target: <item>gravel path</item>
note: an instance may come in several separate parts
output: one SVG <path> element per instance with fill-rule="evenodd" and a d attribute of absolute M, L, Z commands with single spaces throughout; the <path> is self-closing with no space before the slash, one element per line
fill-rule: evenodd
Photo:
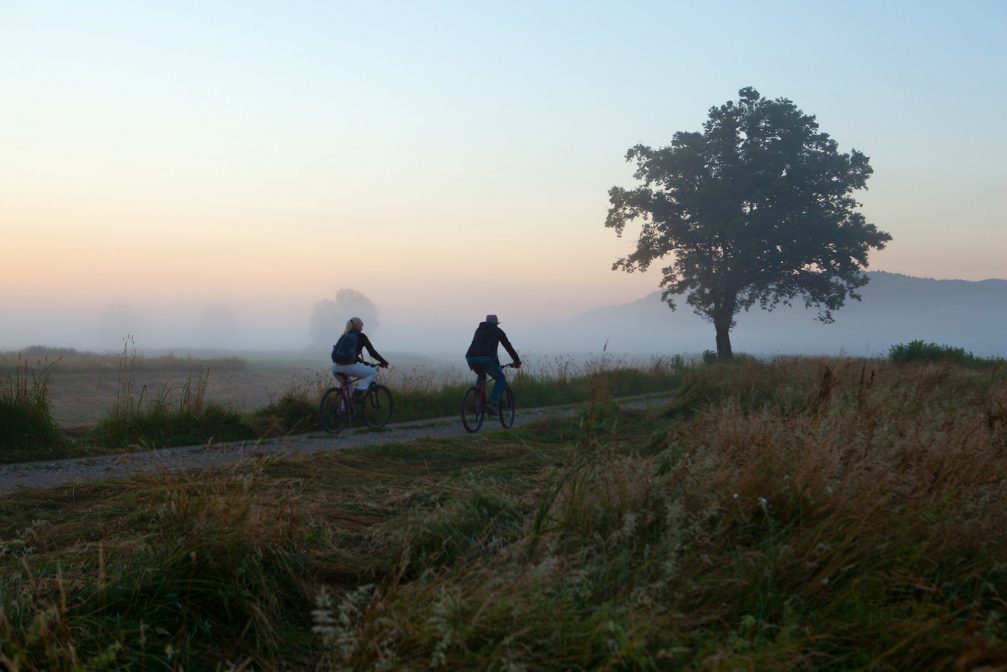
<path fill-rule="evenodd" d="M 466 434 L 457 416 L 390 424 L 382 431 L 348 430 L 335 437 L 322 433 L 303 434 L 260 441 L 246 441 L 161 449 L 96 457 L 79 458 L 0 465 L 0 497 L 8 496 L 20 489 L 61 486 L 108 478 L 118 478 L 161 471 L 195 470 L 231 464 L 265 456 L 307 454 L 363 446 L 406 442 L 430 438 L 475 438 L 479 434 Z M 543 419 L 570 416 L 579 411 L 580 405 L 519 410 L 515 426 Z M 637 409 L 658 406 L 668 402 L 670 397 L 640 397 L 615 400 L 624 408 Z M 487 422 L 482 431 L 499 429 L 497 422 Z"/>

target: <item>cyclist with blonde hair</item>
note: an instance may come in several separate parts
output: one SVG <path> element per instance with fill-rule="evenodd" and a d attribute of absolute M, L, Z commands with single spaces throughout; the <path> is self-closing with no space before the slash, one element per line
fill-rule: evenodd
<path fill-rule="evenodd" d="M 370 340 L 362 331 L 364 324 L 361 318 L 354 317 L 347 321 L 343 334 L 334 346 L 331 354 L 332 364 L 331 369 L 334 374 L 344 374 L 352 379 L 356 379 L 353 392 L 353 400 L 359 400 L 375 380 L 377 373 L 374 367 L 365 363 L 361 356 L 362 350 L 366 348 L 371 357 L 378 361 L 380 367 L 387 368 L 389 364 L 374 348 Z"/>

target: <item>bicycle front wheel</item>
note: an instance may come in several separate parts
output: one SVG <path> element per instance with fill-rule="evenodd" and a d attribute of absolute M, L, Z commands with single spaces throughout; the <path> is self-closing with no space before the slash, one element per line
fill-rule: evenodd
<path fill-rule="evenodd" d="M 388 423 L 392 415 L 393 409 L 393 402 L 391 392 L 387 387 L 375 384 L 371 386 L 363 402 L 362 413 L 364 422 L 368 427 L 375 428 L 381 427 Z"/>
<path fill-rule="evenodd" d="M 349 413 L 341 388 L 329 388 L 322 396 L 320 404 L 320 423 L 323 429 L 334 436 L 349 425 L 350 418 Z"/>
<path fill-rule="evenodd" d="M 468 389 L 463 398 L 461 413 L 462 424 L 466 430 L 471 433 L 477 432 L 481 427 L 485 418 L 483 405 L 480 402 L 478 389 L 474 386 Z"/>
<path fill-rule="evenodd" d="M 509 428 L 513 426 L 516 413 L 516 408 L 512 391 L 509 387 L 504 390 L 499 406 L 499 417 L 501 424 L 504 428 Z"/>

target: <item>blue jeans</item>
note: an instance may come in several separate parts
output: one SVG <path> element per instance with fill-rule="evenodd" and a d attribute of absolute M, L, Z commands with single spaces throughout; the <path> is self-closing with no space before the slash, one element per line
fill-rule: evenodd
<path fill-rule="evenodd" d="M 498 357 L 493 356 L 467 356 L 466 360 L 471 370 L 477 373 L 479 383 L 485 380 L 487 374 L 495 380 L 489 402 L 497 406 L 507 385 L 505 375 L 500 365 Z"/>

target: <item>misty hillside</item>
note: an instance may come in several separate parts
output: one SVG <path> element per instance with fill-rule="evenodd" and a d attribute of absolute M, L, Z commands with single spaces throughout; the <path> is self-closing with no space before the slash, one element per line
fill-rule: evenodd
<path fill-rule="evenodd" d="M 1007 280 L 995 279 L 982 281 L 940 280 L 880 272 L 869 272 L 870 282 L 861 291 L 862 301 L 850 301 L 840 310 L 834 312 L 835 322 L 827 325 L 816 321 L 816 310 L 782 306 L 771 312 L 755 309 L 738 315 L 731 341 L 735 351 L 757 354 L 788 354 L 863 355 L 884 354 L 891 345 L 918 339 L 962 347 L 980 356 L 1007 356 Z M 697 352 L 715 348 L 713 325 L 694 314 L 683 299 L 672 312 L 657 291 L 633 303 L 595 309 L 551 328 L 550 347 L 599 351 L 607 341 L 610 352 Z"/>

